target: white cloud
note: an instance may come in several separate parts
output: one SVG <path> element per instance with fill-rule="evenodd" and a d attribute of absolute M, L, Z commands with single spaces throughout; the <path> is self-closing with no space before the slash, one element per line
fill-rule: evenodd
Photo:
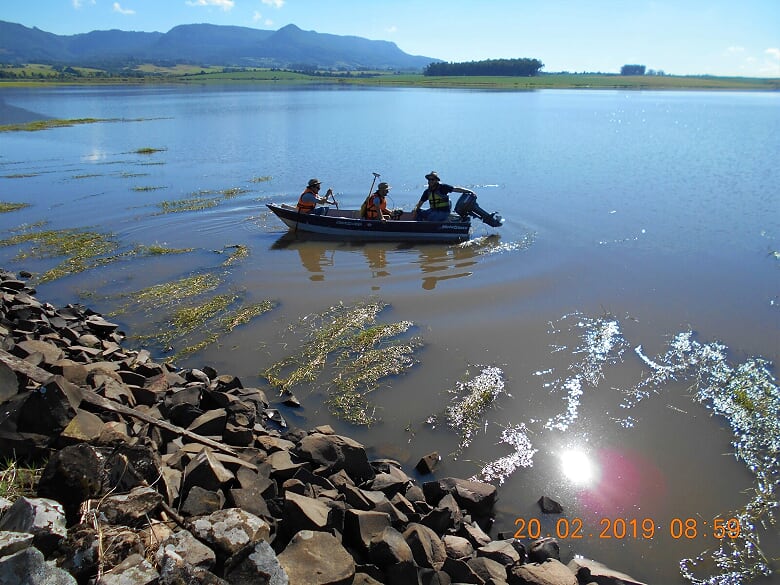
<path fill-rule="evenodd" d="M 234 0 L 188 0 L 186 3 L 191 6 L 215 6 L 220 8 L 225 11 L 229 11 L 233 8 L 235 4 Z"/>
<path fill-rule="evenodd" d="M 271 6 L 277 9 L 278 9 L 282 8 L 285 3 L 285 0 L 261 0 L 262 3 L 266 5 Z"/>
<path fill-rule="evenodd" d="M 771 58 L 775 60 L 780 61 L 780 48 L 769 48 L 765 50 L 765 54 L 766 54 Z"/>
<path fill-rule="evenodd" d="M 396 33 L 398 30 L 397 26 L 393 25 L 389 27 L 386 30 L 387 33 L 392 34 Z"/>
<path fill-rule="evenodd" d="M 83 8 L 84 4 L 85 4 L 85 0 L 72 0 L 73 7 L 78 10 L 79 9 Z M 96 1 L 97 0 L 89 0 L 87 3 L 91 5 L 95 5 Z"/>
<path fill-rule="evenodd" d="M 134 15 L 135 11 L 131 9 L 123 9 L 119 3 L 118 2 L 114 2 L 113 7 L 114 12 L 116 12 L 125 15 Z"/>

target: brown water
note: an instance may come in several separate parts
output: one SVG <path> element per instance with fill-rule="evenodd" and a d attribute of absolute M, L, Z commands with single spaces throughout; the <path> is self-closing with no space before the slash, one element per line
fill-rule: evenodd
<path fill-rule="evenodd" d="M 128 120 L 40 132 L 0 134 L 0 200 L 28 202 L 32 207 L 0 216 L 5 238 L 21 225 L 46 220 L 48 229 L 78 227 L 114 233 L 122 251 L 139 244 L 194 248 L 189 254 L 126 258 L 37 287 L 41 298 L 60 304 L 80 300 L 107 314 L 125 305 L 135 291 L 197 273 L 217 277 L 217 292 L 235 294 L 244 306 L 271 298 L 277 307 L 180 362 L 180 366 L 212 365 L 276 396 L 260 372 L 300 350 L 310 332 L 302 325 L 342 302 L 346 310 L 372 300 L 386 303 L 378 323 L 413 322 L 401 339 L 421 339 L 414 366 L 383 380 L 367 397 L 377 422 L 366 428 L 333 417 L 325 402 L 340 368 L 331 358 L 312 384 L 293 388 L 304 408 L 280 407 L 290 424 L 308 427 L 326 423 L 370 446 L 374 457 L 394 457 L 411 469 L 420 457 L 436 449 L 443 458 L 436 475 L 489 478 L 501 487 L 494 533 L 558 534 L 564 555 L 588 555 L 651 583 L 684 583 L 679 561 L 716 549 L 713 520 L 732 518 L 751 501 L 756 485 L 770 483 L 766 520 L 776 516 L 777 428 L 761 427 L 764 452 L 776 450 L 752 471 L 744 455 L 755 444 L 735 431 L 741 418 L 718 405 L 718 397 L 739 395 L 725 380 L 739 379 L 738 367 L 759 356 L 776 363 L 780 354 L 778 152 L 780 148 L 780 96 L 772 94 L 572 92 L 491 92 L 420 90 L 268 90 L 251 88 L 157 89 L 1 90 L 9 105 L 56 118 L 98 117 Z M 342 205 L 358 206 L 377 171 L 393 185 L 391 206 L 411 208 L 424 187 L 423 175 L 431 170 L 478 193 L 480 205 L 507 218 L 500 229 L 475 224 L 474 239 L 459 246 L 337 242 L 290 238 L 263 203 L 293 201 L 311 175 L 333 187 Z M 205 210 L 160 215 L 159 203 L 237 187 L 242 191 Z M 114 317 L 130 334 L 155 331 L 162 311 L 130 307 Z M 61 259 L 13 259 L 20 247 L 0 248 L 0 262 L 7 268 L 45 272 Z M 483 405 L 468 434 L 454 423 L 454 408 L 482 391 Z M 771 568 L 777 571 L 777 526 L 754 528 Z M 712 566 L 703 562 L 698 574 L 713 583 L 742 583 L 746 578 Z M 546 494 L 564 505 L 566 523 L 540 514 L 536 501 Z M 778 390 L 773 378 L 762 401 L 752 401 L 777 414 Z M 689 330 L 693 346 L 673 357 L 668 348 Z M 224 265 L 233 244 L 247 247 L 248 257 Z M 739 546 L 735 558 L 745 566 L 755 565 Z M 680 533 L 688 519 L 697 520 L 696 532 Z M 135 153 L 143 146 L 161 149 L 150 156 Z"/>

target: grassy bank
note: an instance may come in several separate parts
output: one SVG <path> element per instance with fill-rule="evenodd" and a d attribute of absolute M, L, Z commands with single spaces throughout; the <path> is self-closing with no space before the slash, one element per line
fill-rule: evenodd
<path fill-rule="evenodd" d="M 318 72 L 314 74 L 272 69 L 231 69 L 190 66 L 158 67 L 150 65 L 140 66 L 126 77 L 82 71 L 79 75 L 67 75 L 43 69 L 36 65 L 29 65 L 24 78 L 0 78 L 0 87 L 60 84 L 64 83 L 73 84 L 161 83 L 192 84 L 258 83 L 269 84 L 329 84 L 365 86 L 463 88 L 510 90 L 561 89 L 692 90 L 725 90 L 776 91 L 780 89 L 780 78 L 762 78 L 662 75 L 626 76 L 614 74 L 571 74 L 565 73 L 543 74 L 532 77 L 470 76 L 425 76 L 421 74 L 402 74 L 382 72 Z"/>

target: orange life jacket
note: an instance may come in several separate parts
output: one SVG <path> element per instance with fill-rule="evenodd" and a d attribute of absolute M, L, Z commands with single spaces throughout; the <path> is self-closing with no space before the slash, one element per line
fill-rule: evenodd
<path fill-rule="evenodd" d="M 307 187 L 304 191 L 300 196 L 297 204 L 297 208 L 300 213 L 312 213 L 316 206 L 316 203 L 304 201 L 304 196 L 308 193 L 312 194 L 316 199 L 317 194 L 309 188 Z"/>
<path fill-rule="evenodd" d="M 379 193 L 375 193 L 367 197 L 365 204 L 365 217 L 368 219 L 381 219 L 381 218 L 374 202 L 375 197 L 380 197 L 380 208 L 382 212 L 386 212 L 386 201 L 385 197 L 378 194 Z"/>

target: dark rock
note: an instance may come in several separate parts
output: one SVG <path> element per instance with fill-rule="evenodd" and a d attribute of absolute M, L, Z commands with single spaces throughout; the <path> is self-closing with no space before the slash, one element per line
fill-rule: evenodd
<path fill-rule="evenodd" d="M 561 563 L 554 559 L 550 559 L 542 563 L 532 563 L 521 565 L 516 565 L 510 568 L 508 572 L 508 585 L 578 585 L 577 579 L 574 573 Z"/>
<path fill-rule="evenodd" d="M 184 482 L 182 488 L 182 493 L 185 498 L 191 487 L 196 485 L 206 490 L 212 491 L 216 491 L 235 478 L 234 474 L 227 469 L 215 456 L 213 452 L 208 448 L 204 448 L 187 466 L 184 472 Z"/>
<path fill-rule="evenodd" d="M 164 557 L 170 553 L 174 553 L 187 564 L 199 568 L 209 570 L 213 569 L 216 563 L 216 556 L 213 550 L 202 543 L 197 539 L 188 530 L 181 530 L 174 533 L 161 542 L 156 554 L 156 561 L 162 566 Z"/>
<path fill-rule="evenodd" d="M 541 511 L 546 514 L 559 514 L 563 512 L 563 508 L 560 503 L 546 496 L 542 496 L 538 501 Z"/>
<path fill-rule="evenodd" d="M 598 562 L 578 556 L 568 563 L 567 567 L 578 576 L 582 573 L 586 573 L 590 581 L 603 585 L 645 585 L 644 583 L 626 574 L 613 570 Z"/>
<path fill-rule="evenodd" d="M 38 484 L 37 493 L 39 497 L 54 499 L 62 504 L 66 514 L 68 525 L 77 522 L 80 506 L 84 501 L 102 494 L 102 458 L 95 449 L 89 445 L 83 443 L 64 448 L 54 453 L 45 466 Z"/>
<path fill-rule="evenodd" d="M 258 542 L 239 551 L 225 563 L 224 574 L 226 580 L 232 585 L 288 585 L 289 581 L 286 573 L 281 566 L 277 557 L 270 545 L 266 542 Z"/>
<path fill-rule="evenodd" d="M 67 534 L 65 513 L 61 504 L 54 500 L 43 498 L 32 498 L 20 497 L 14 503 L 4 514 L 0 520 L 0 531 L 24 532 L 32 534 L 35 547 L 45 554 L 50 554 Z"/>
<path fill-rule="evenodd" d="M 432 473 L 435 468 L 438 464 L 441 459 L 439 453 L 434 451 L 422 457 L 418 462 L 415 467 L 416 470 L 423 475 Z"/>
<path fill-rule="evenodd" d="M 0 583 L 10 585 L 33 583 L 30 579 L 32 575 L 37 579 L 34 583 L 41 583 L 47 585 L 77 585 L 77 580 L 65 571 L 47 563 L 42 553 L 33 546 L 7 556 L 0 557 Z"/>
<path fill-rule="evenodd" d="M 436 533 L 429 528 L 423 525 L 415 523 L 411 523 L 403 534 L 405 540 L 409 546 L 416 562 L 418 566 L 432 568 L 437 570 L 441 569 L 447 556 L 444 545 Z"/>
<path fill-rule="evenodd" d="M 558 541 L 554 538 L 550 537 L 544 537 L 533 542 L 528 553 L 528 558 L 529 562 L 539 563 L 549 559 L 554 559 L 560 561 L 560 549 Z"/>
<path fill-rule="evenodd" d="M 208 515 L 224 507 L 225 498 L 221 491 L 217 491 L 207 490 L 196 485 L 191 487 L 185 500 L 181 506 L 180 511 L 183 516 L 199 516 Z"/>
<path fill-rule="evenodd" d="M 326 476 L 333 474 L 343 469 L 351 479 L 358 483 L 373 479 L 375 474 L 369 463 L 365 449 L 361 444 L 349 438 L 338 435 L 327 435 L 319 433 L 314 433 L 303 438 L 300 442 L 296 451 L 304 460 L 310 461 L 316 466 L 315 473 Z"/>
<path fill-rule="evenodd" d="M 460 507 L 477 517 L 490 515 L 496 500 L 497 491 L 494 485 L 486 483 L 449 477 L 423 484 L 423 489 L 426 499 L 431 505 L 435 505 L 447 494 L 451 494 L 455 499 Z"/>
<path fill-rule="evenodd" d="M 278 555 L 278 560 L 285 571 L 291 584 L 322 585 L 348 585 L 352 583 L 355 575 L 355 563 L 351 555 L 346 551 L 337 538 L 328 533 L 304 530 L 295 535 L 282 553 Z"/>
<path fill-rule="evenodd" d="M 102 575 L 99 581 L 100 585 L 124 585 L 131 582 L 134 585 L 155 585 L 158 583 L 159 575 L 151 563 L 140 554 L 135 554 L 128 557 L 121 563 Z"/>

